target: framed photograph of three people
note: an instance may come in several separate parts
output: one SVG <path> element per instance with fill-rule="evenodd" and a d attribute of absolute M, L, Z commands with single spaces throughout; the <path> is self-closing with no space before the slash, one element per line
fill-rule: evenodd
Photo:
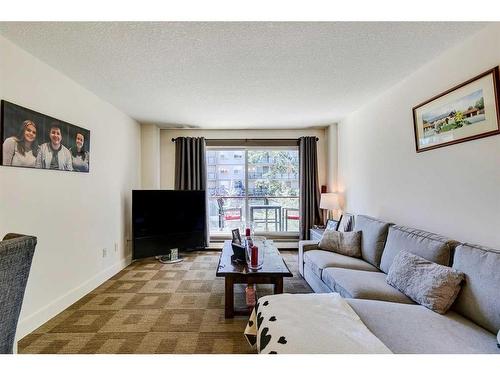
<path fill-rule="evenodd" d="M 1 149 L 0 158 L 1 165 L 6 166 L 29 168 L 47 169 L 77 172 L 90 172 L 90 131 L 85 129 L 9 102 L 1 100 L 1 125 L 0 129 L 1 141 L 0 147 Z"/>

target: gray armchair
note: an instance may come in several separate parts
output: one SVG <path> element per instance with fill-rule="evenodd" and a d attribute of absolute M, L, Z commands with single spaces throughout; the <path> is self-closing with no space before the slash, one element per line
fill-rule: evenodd
<path fill-rule="evenodd" d="M 0 243 L 0 353 L 4 354 L 13 352 L 13 348 L 16 330 L 24 295 L 29 273 L 34 252 L 37 241 L 36 237 L 17 234 L 7 234 Z"/>

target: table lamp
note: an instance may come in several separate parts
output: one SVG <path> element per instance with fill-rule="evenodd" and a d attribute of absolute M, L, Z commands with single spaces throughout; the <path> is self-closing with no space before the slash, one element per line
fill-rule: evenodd
<path fill-rule="evenodd" d="M 321 194 L 320 203 L 320 208 L 323 209 L 327 210 L 327 219 L 330 219 L 330 210 L 335 210 L 340 208 L 339 204 L 338 195 L 337 193 L 323 193 Z"/>

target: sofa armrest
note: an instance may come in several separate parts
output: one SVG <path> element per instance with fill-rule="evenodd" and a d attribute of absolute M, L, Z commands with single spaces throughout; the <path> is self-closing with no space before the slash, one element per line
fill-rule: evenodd
<path fill-rule="evenodd" d="M 303 277 L 304 275 L 304 261 L 303 257 L 305 252 L 310 250 L 314 250 L 318 249 L 318 244 L 320 243 L 316 240 L 301 240 L 303 241 L 299 241 L 298 262 L 298 268 L 299 272 Z"/>

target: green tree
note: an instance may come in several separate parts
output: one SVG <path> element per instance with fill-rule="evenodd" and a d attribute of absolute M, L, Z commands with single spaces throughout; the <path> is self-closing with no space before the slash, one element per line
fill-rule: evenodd
<path fill-rule="evenodd" d="M 254 180 L 255 194 L 265 197 L 298 197 L 299 193 L 298 187 L 294 187 L 292 182 L 298 180 L 299 170 L 298 157 L 297 152 L 289 151 L 249 151 L 248 156 L 249 165 L 257 170 L 261 167 L 263 169 L 262 176 L 256 175 L 257 179 Z M 268 198 L 267 203 L 271 201 L 284 207 L 294 207 L 298 208 L 298 198 Z"/>
<path fill-rule="evenodd" d="M 477 102 L 476 100 L 475 107 L 480 110 L 483 109 L 484 109 L 484 99 L 482 96 Z"/>
<path fill-rule="evenodd" d="M 255 180 L 255 187 L 260 190 L 265 191 L 265 194 L 271 196 L 298 196 L 298 188 L 294 188 L 286 183 L 298 178 L 299 169 L 296 152 L 282 151 L 252 151 L 248 154 L 250 165 L 257 166 L 260 164 L 264 164 L 269 167 L 267 172 L 262 173 L 262 178 Z"/>

